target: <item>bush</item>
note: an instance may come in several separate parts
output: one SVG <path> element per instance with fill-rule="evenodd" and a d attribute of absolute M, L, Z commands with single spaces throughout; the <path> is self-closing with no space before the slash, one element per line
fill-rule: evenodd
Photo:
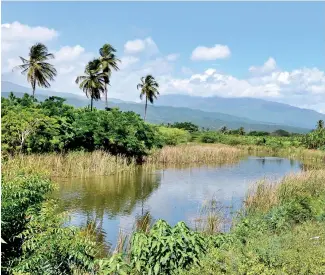
<path fill-rule="evenodd" d="M 158 220 L 148 234 L 138 232 L 133 234 L 131 245 L 131 254 L 132 264 L 140 274 L 179 274 L 180 269 L 187 269 L 190 265 L 199 263 L 199 260 L 205 251 L 205 243 L 203 237 L 199 234 L 189 229 L 183 222 L 179 222 L 173 229 L 164 220 Z"/>
<path fill-rule="evenodd" d="M 51 97 L 43 102 L 39 103 L 26 96 L 20 99 L 10 95 L 9 99 L 2 99 L 2 148 L 4 153 L 14 154 L 18 152 L 28 153 L 61 152 L 72 150 L 83 150 L 92 151 L 98 149 L 106 150 L 115 155 L 122 155 L 128 157 L 134 157 L 140 159 L 147 154 L 152 148 L 161 146 L 161 140 L 157 132 L 154 127 L 146 123 L 135 112 L 124 112 L 114 109 L 110 111 L 96 110 L 91 112 L 86 108 L 77 108 L 64 104 L 64 99 L 56 97 Z"/>
<path fill-rule="evenodd" d="M 200 141 L 204 143 L 213 143 L 220 142 L 221 138 L 221 135 L 216 132 L 208 131 L 210 132 L 203 132 L 200 138 Z"/>
<path fill-rule="evenodd" d="M 190 141 L 191 137 L 190 133 L 188 131 L 180 129 L 175 128 L 159 127 L 158 130 L 163 143 L 163 144 L 168 145 L 177 145 L 182 143 L 186 143 Z"/>
<path fill-rule="evenodd" d="M 20 274 L 24 273 L 35 274 L 72 274 L 72 270 L 90 270 L 92 267 L 92 262 L 94 258 L 96 245 L 90 236 L 79 229 L 70 227 L 63 227 L 64 221 L 62 215 L 57 215 L 58 210 L 54 202 L 48 200 L 49 192 L 53 190 L 53 184 L 47 179 L 37 175 L 29 175 L 22 173 L 17 173 L 16 176 L 11 176 L 3 175 L 2 188 L 2 203 L 1 207 L 2 217 L 2 228 L 1 237 L 6 243 L 2 244 L 2 272 L 5 274 Z"/>

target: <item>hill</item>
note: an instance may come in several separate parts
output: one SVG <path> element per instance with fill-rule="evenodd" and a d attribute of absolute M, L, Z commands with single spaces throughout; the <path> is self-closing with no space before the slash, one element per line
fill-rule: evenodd
<path fill-rule="evenodd" d="M 285 104 L 253 98 L 233 98 L 211 97 L 201 97 L 173 94 L 175 95 L 162 95 L 157 102 L 157 105 L 162 106 L 184 107 L 211 112 L 218 112 L 231 115 L 249 119 L 256 120 L 266 123 L 281 124 L 305 128 L 314 128 L 318 120 L 325 120 L 325 115 L 312 110 L 299 108 Z"/>

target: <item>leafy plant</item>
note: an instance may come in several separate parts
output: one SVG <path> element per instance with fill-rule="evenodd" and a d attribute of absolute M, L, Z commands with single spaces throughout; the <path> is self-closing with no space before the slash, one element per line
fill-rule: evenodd
<path fill-rule="evenodd" d="M 164 220 L 158 220 L 148 234 L 138 232 L 133 235 L 131 243 L 131 262 L 135 269 L 142 274 L 178 274 L 179 269 L 187 269 L 190 265 L 199 263 L 200 256 L 205 252 L 205 245 L 204 238 L 197 233 L 189 229 L 184 222 L 180 222 L 172 229 Z"/>

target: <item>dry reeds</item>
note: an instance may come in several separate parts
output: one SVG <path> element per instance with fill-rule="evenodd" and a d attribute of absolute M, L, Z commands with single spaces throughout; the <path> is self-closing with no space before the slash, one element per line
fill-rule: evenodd
<path fill-rule="evenodd" d="M 129 160 L 121 156 L 115 156 L 103 151 L 95 151 L 93 152 L 73 152 L 66 154 L 43 154 L 21 155 L 10 157 L 6 161 L 4 167 L 5 172 L 8 173 L 22 169 L 29 172 L 35 172 L 46 173 L 53 177 L 85 177 L 93 175 L 110 175 L 125 171 L 133 171 L 137 165 L 134 160 Z"/>
<path fill-rule="evenodd" d="M 239 159 L 242 154 L 240 149 L 233 147 L 225 145 L 217 144 L 186 144 L 188 145 L 171 146 L 167 146 L 162 148 L 162 149 L 152 153 L 147 159 L 146 162 L 148 164 L 161 164 L 165 165 L 172 164 L 180 165 L 185 164 L 215 164 L 232 163 L 239 160 Z"/>
<path fill-rule="evenodd" d="M 262 212 L 266 212 L 274 206 L 279 204 L 287 200 L 292 199 L 298 197 L 313 197 L 318 196 L 325 193 L 325 170 L 314 170 L 312 171 L 302 172 L 298 174 L 294 174 L 285 176 L 280 183 L 266 181 L 260 182 L 253 186 L 249 191 L 246 197 L 245 204 L 245 210 L 249 212 L 254 212 L 258 211 Z"/>
<path fill-rule="evenodd" d="M 284 157 L 290 159 L 300 160 L 304 161 L 308 161 L 309 163 L 314 162 L 324 163 L 325 166 L 325 151 L 320 150 L 316 150 L 306 149 L 301 147 L 297 148 L 296 147 L 280 148 L 275 148 L 264 146 L 249 146 L 245 145 L 247 146 L 237 146 L 237 148 L 239 148 L 244 151 L 245 151 L 249 154 L 254 154 L 258 155 L 260 154 L 264 155 L 269 154 L 279 157 Z"/>

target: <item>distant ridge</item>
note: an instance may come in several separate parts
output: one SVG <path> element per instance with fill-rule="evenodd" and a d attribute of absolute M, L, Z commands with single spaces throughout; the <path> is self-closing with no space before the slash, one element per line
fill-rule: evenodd
<path fill-rule="evenodd" d="M 304 133 L 310 131 L 312 127 L 309 128 L 299 127 L 273 123 L 267 123 L 247 118 L 217 112 L 205 111 L 183 107 L 148 105 L 147 119 L 149 122 L 158 124 L 163 123 L 172 123 L 178 121 L 190 121 L 202 127 L 213 129 L 218 129 L 223 126 L 233 129 L 244 127 L 246 131 L 258 130 L 265 131 L 273 131 L 279 129 L 283 129 L 291 132 Z M 70 93 L 61 93 L 49 90 L 37 89 L 36 94 L 36 98 L 41 101 L 43 101 L 50 96 L 57 96 L 65 98 L 67 103 L 76 107 L 83 107 L 89 105 L 89 99 L 83 96 Z M 124 111 L 133 111 L 143 116 L 144 110 L 144 104 L 142 103 L 128 102 L 117 99 L 109 99 L 109 107 L 117 107 Z M 25 93 L 31 94 L 31 89 L 6 81 L 2 81 L 1 86 L 1 94 L 3 97 L 7 97 L 12 90 L 15 95 L 21 97 Z M 105 105 L 101 100 L 94 103 L 95 108 L 104 109 Z M 162 96 L 156 101 L 157 103 L 166 96 Z"/>
<path fill-rule="evenodd" d="M 288 125 L 297 127 L 310 128 L 314 128 L 318 120 L 325 120 L 325 115 L 312 110 L 299 108 L 290 105 L 254 98 L 234 98 L 212 97 L 201 97 L 175 94 L 173 95 L 161 95 L 158 102 L 157 100 L 157 105 L 162 106 L 184 107 L 206 111 L 213 112 L 217 111 L 222 113 L 240 117 L 260 121 L 264 123 L 271 123 Z"/>

